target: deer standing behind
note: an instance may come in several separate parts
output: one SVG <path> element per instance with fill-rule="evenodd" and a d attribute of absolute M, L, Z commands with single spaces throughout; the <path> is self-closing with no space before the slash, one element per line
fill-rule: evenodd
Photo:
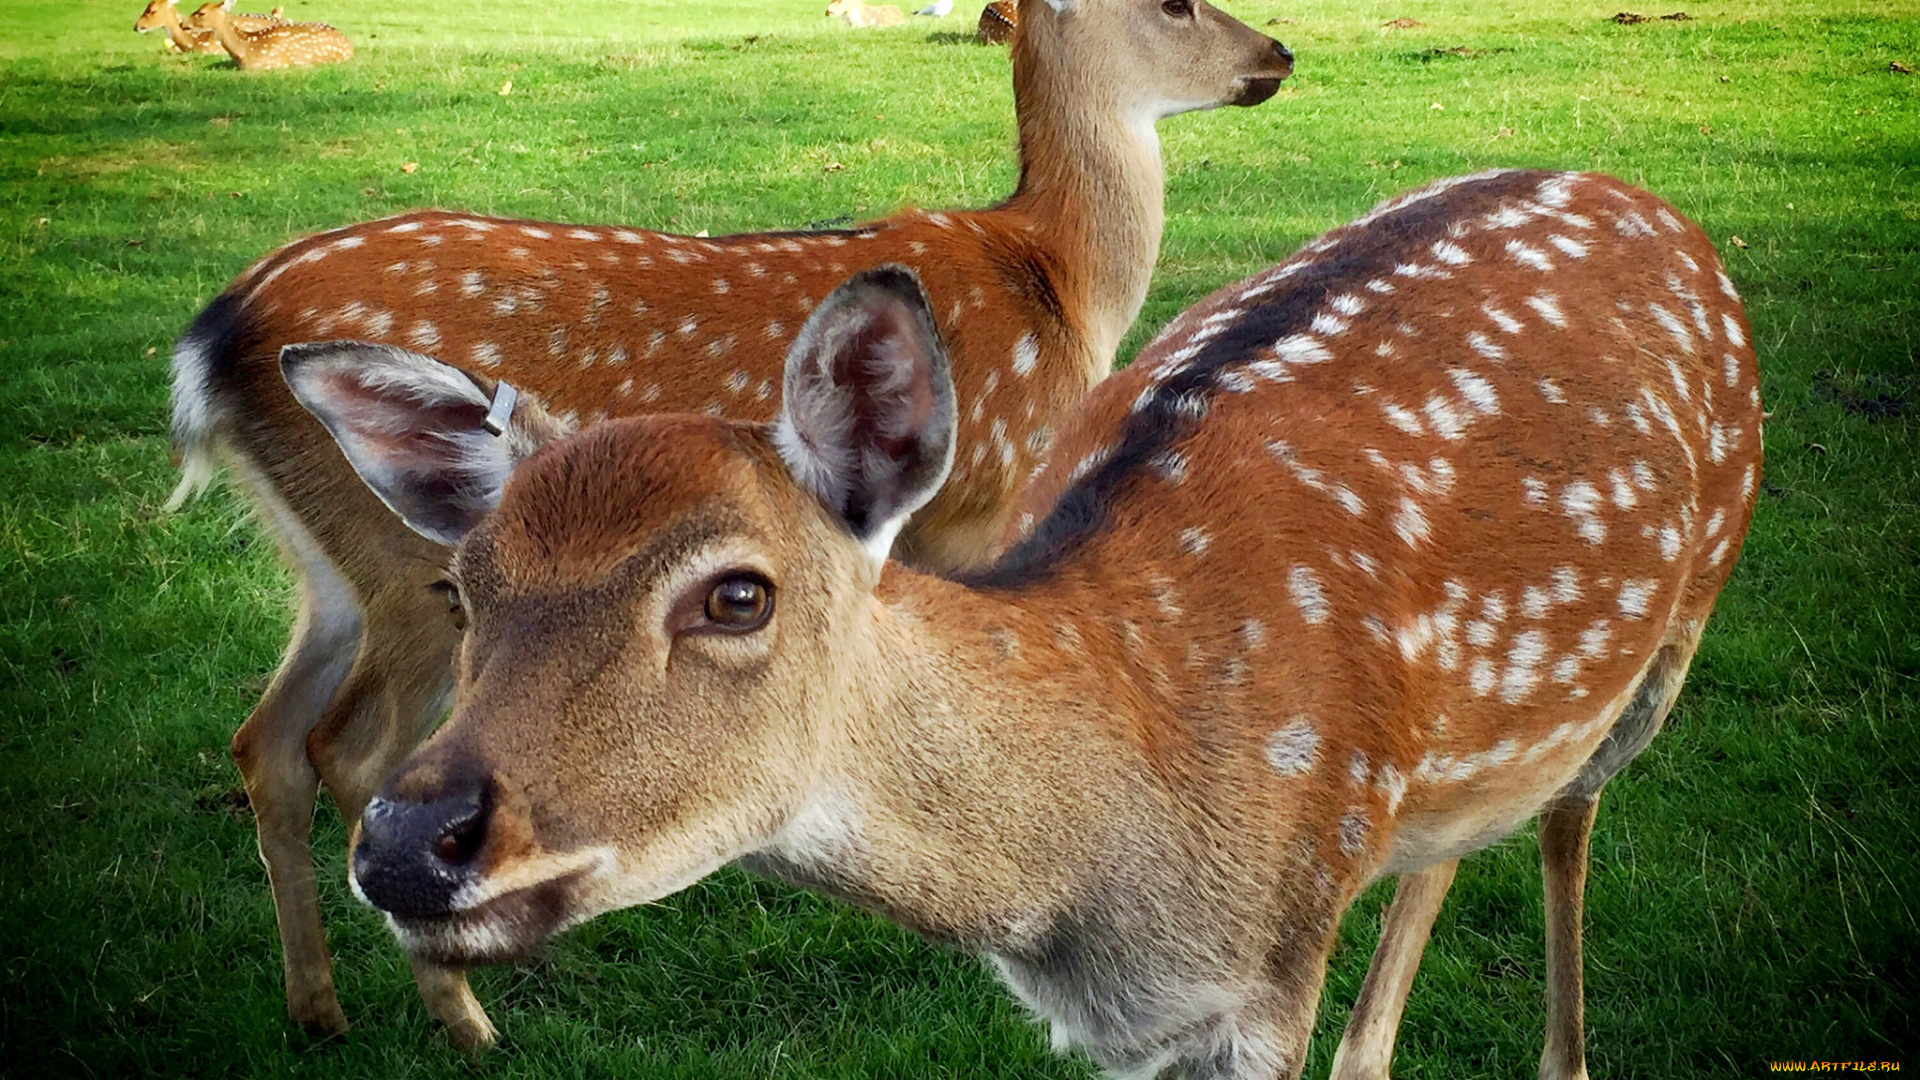
<path fill-rule="evenodd" d="M 896 5 L 869 5 L 860 0 L 831 0 L 826 9 L 826 14 L 829 18 L 838 17 L 849 25 L 858 28 L 895 26 L 905 23 L 905 16 Z"/>
<path fill-rule="evenodd" d="M 1029 494 L 1037 522 L 994 567 L 953 580 L 882 562 L 872 540 L 933 494 L 955 450 L 956 404 L 930 311 L 907 273 L 881 270 L 856 278 L 815 312 L 788 356 L 782 416 L 772 425 L 677 415 L 608 422 L 541 449 L 481 433 L 488 395 L 402 351 L 335 342 L 287 349 L 286 376 L 386 500 L 455 547 L 445 588 L 464 619 L 451 718 L 394 773 L 358 823 L 351 875 L 413 954 L 460 965 L 514 958 L 593 914 L 663 898 L 731 861 L 836 895 L 987 958 L 1055 1035 L 1116 1074 L 1243 1079 L 1299 1076 L 1340 914 L 1373 879 L 1402 878 L 1335 1064 L 1336 1077 L 1385 1077 L 1404 998 L 1457 862 L 1538 814 L 1547 891 L 1547 1028 L 1542 1077 L 1583 1078 L 1581 918 L 1587 843 L 1602 786 L 1646 746 L 1669 712 L 1748 525 L 1760 464 L 1760 405 L 1745 313 L 1708 239 L 1660 199 L 1600 175 L 1505 171 L 1441 182 L 1397 200 L 1189 310 L 1087 401 Z M 472 497 L 446 501 L 456 476 Z"/>
<path fill-rule="evenodd" d="M 350 40 L 338 30 L 324 23 L 280 23 L 256 29 L 244 29 L 230 13 L 234 0 L 205 3 L 188 17 L 186 25 L 190 30 L 211 31 L 241 70 L 263 70 L 300 66 L 312 66 L 349 60 L 355 55 Z"/>
<path fill-rule="evenodd" d="M 169 47 L 180 52 L 220 52 L 225 51 L 214 31 L 188 29 L 183 23 L 173 0 L 151 0 L 133 25 L 136 32 L 144 33 L 157 29 L 167 30 Z M 269 15 L 236 14 L 229 17 L 236 28 L 245 31 L 259 30 L 285 24 L 280 7 L 274 7 Z"/>
<path fill-rule="evenodd" d="M 900 554 L 925 567 L 954 569 L 986 560 L 1011 522 L 1016 498 L 1062 419 L 1110 369 L 1115 348 L 1143 302 L 1161 238 L 1163 175 L 1153 121 L 1185 111 L 1267 100 L 1292 68 L 1286 48 L 1205 5 L 1178 0 L 1061 0 L 1036 4 L 1011 57 L 1021 161 L 1019 188 L 1002 205 L 982 211 L 910 212 L 848 230 L 704 238 L 424 211 L 301 239 L 253 264 L 200 314 L 174 351 L 173 428 L 186 470 L 174 506 L 206 483 L 223 457 L 240 476 L 300 582 L 300 611 L 279 672 L 233 741 L 274 891 L 292 1018 L 317 1033 L 343 1031 L 316 900 L 308 833 L 318 783 L 324 782 L 349 821 L 444 710 L 455 636 L 429 587 L 441 574 L 445 550 L 408 530 L 366 490 L 326 433 L 291 397 L 275 362 L 285 344 L 345 336 L 422 350 L 471 372 L 486 385 L 504 379 L 541 404 L 557 426 L 643 412 L 703 412 L 767 421 L 778 410 L 782 358 L 811 309 L 852 271 L 892 261 L 917 268 L 932 297 L 953 358 L 961 416 L 959 455 L 947 487 L 901 531 Z M 490 1041 L 494 1031 L 459 973 L 415 966 L 428 1006 L 463 1046 Z"/>

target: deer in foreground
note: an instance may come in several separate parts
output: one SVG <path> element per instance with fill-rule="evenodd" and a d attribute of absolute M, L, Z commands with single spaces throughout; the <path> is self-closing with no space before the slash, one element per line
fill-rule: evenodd
<path fill-rule="evenodd" d="M 1143 302 L 1162 233 L 1163 174 L 1152 121 L 1184 111 L 1267 100 L 1292 68 L 1286 48 L 1203 4 L 1177 0 L 1062 0 L 1037 4 L 1012 58 L 1021 165 L 1019 188 L 1002 205 L 983 211 L 909 212 L 849 230 L 701 238 L 425 211 L 307 237 L 255 263 L 201 313 L 174 351 L 173 428 L 186 470 L 174 506 L 207 482 L 222 457 L 234 466 L 300 582 L 300 611 L 279 672 L 233 741 L 274 891 L 292 1018 L 320 1034 L 344 1030 L 324 943 L 309 848 L 310 817 L 320 781 L 352 821 L 390 769 L 443 715 L 455 637 L 428 586 L 440 576 L 445 550 L 403 527 L 361 484 L 322 427 L 292 399 L 275 363 L 285 344 L 346 336 L 419 350 L 517 388 L 563 426 L 641 412 L 707 412 L 764 422 L 778 411 L 782 358 L 808 314 L 848 273 L 890 261 L 915 267 L 930 292 L 954 362 L 962 442 L 949 483 L 900 533 L 900 555 L 922 566 L 951 569 L 985 561 L 1010 523 L 1016 498 L 1060 421 L 1109 370 L 1116 347 Z M 416 967 L 429 1008 L 465 1047 L 491 1040 L 492 1028 L 458 972 Z"/>
<path fill-rule="evenodd" d="M 896 5 L 869 5 L 860 0 L 831 0 L 826 9 L 826 14 L 829 18 L 838 17 L 849 25 L 858 28 L 895 26 L 905 23 L 905 16 Z"/>
<path fill-rule="evenodd" d="M 213 30 L 189 30 L 183 23 L 173 0 L 151 0 L 134 25 L 135 31 L 143 33 L 158 29 L 167 30 L 169 47 L 180 52 L 220 52 L 224 50 Z M 275 7 L 269 15 L 245 14 L 232 15 L 231 20 L 237 29 L 250 31 L 285 24 L 280 7 Z"/>
<path fill-rule="evenodd" d="M 311 66 L 350 60 L 354 54 L 350 40 L 338 30 L 324 23 L 280 23 L 255 29 L 245 29 L 229 13 L 235 0 L 209 0 L 188 17 L 186 25 L 191 30 L 211 31 L 241 70 L 264 70 L 298 66 Z"/>
<path fill-rule="evenodd" d="M 454 552 L 442 588 L 462 627 L 451 716 L 367 804 L 355 832 L 350 874 L 414 956 L 460 965 L 503 961 L 598 913 L 661 899 L 731 862 L 832 894 L 988 958 L 1008 986 L 1071 1045 L 1116 1074 L 1245 1079 L 1299 1076 L 1340 914 L 1371 880 L 1400 876 L 1379 947 L 1334 1063 L 1335 1077 L 1384 1077 L 1407 990 L 1458 860 L 1538 815 L 1547 890 L 1547 1030 L 1542 1077 L 1583 1078 L 1581 928 L 1587 845 L 1601 789 L 1663 725 L 1747 529 L 1761 460 L 1757 373 L 1744 311 L 1708 239 L 1658 198 L 1601 175 L 1507 171 L 1441 182 L 1397 200 L 1187 311 L 1093 395 L 1060 436 L 1027 499 L 1037 519 L 992 567 L 950 578 L 883 562 L 887 538 L 936 491 L 960 445 L 958 407 L 931 308 L 904 269 L 859 275 L 815 311 L 790 351 L 774 423 L 670 415 L 611 421 L 541 446 L 562 425 L 524 404 L 503 426 L 500 388 L 390 347 L 328 342 L 285 350 L 286 378 L 386 503 Z"/>

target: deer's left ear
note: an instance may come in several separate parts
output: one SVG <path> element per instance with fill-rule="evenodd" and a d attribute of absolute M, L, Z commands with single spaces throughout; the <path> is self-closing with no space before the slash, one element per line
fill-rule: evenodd
<path fill-rule="evenodd" d="M 788 354 L 785 367 L 783 409 L 775 430 L 776 445 L 791 475 L 841 521 L 877 564 L 884 561 L 907 518 L 934 496 L 953 463 L 954 393 L 944 348 L 924 291 L 911 269 L 890 264 L 857 274 L 827 297 L 811 315 Z"/>
<path fill-rule="evenodd" d="M 566 434 L 569 427 L 505 384 L 485 380 L 420 354 L 387 345 L 350 341 L 286 345 L 279 356 L 283 375 L 297 400 L 323 423 L 360 477 L 381 500 L 419 534 L 451 548 L 494 507 L 513 467 L 547 442 Z"/>

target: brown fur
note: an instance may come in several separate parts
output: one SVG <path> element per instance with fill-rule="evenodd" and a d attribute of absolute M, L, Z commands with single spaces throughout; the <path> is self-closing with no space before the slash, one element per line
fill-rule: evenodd
<path fill-rule="evenodd" d="M 636 413 L 705 412 L 766 421 L 778 407 L 782 356 L 812 307 L 850 272 L 890 260 L 918 268 L 946 337 L 960 396 L 959 457 L 948 487 L 907 525 L 899 550 L 918 564 L 948 570 L 989 559 L 1008 524 L 1017 494 L 1063 417 L 1108 372 L 1115 348 L 1143 302 L 1162 230 L 1162 174 L 1156 143 L 1137 118 L 1170 109 L 1262 99 L 1291 68 L 1280 45 L 1200 3 L 1194 22 L 1169 22 L 1157 2 L 1088 0 L 1072 19 L 1032 18 L 1013 54 L 1022 169 L 1019 191 L 991 211 L 907 212 L 851 231 L 702 238 L 423 211 L 304 238 L 255 263 L 201 317 L 224 326 L 219 344 L 191 330 L 176 353 L 175 430 L 188 466 L 178 499 L 211 476 L 216 450 L 236 467 L 302 581 L 302 612 L 278 675 L 234 740 L 273 881 L 293 1018 L 322 1033 L 345 1028 L 331 985 L 306 843 L 312 801 L 321 778 L 349 819 L 436 718 L 432 706 L 446 686 L 454 638 L 428 585 L 440 576 L 445 552 L 399 524 L 366 490 L 318 424 L 290 396 L 275 363 L 285 344 L 347 337 L 414 347 L 515 387 L 571 424 Z M 428 1006 L 468 1046 L 490 1041 L 493 1031 L 462 981 L 436 978 Z"/>
<path fill-rule="evenodd" d="M 394 792 L 442 760 L 468 761 L 526 806 L 541 855 L 488 862 L 474 902 L 452 917 L 402 926 L 409 948 L 450 961 L 497 959 L 530 949 L 557 926 L 672 893 L 730 859 L 845 897 L 938 938 L 986 952 L 1009 984 L 1069 1042 L 1113 1070 L 1227 1079 L 1299 1075 L 1339 914 L 1365 885 L 1386 874 L 1420 874 L 1417 902 L 1396 905 L 1362 1013 L 1370 1041 L 1339 1056 L 1383 1076 L 1394 1021 L 1453 862 L 1544 810 L 1553 1006 L 1544 1076 L 1578 1078 L 1578 885 L 1594 798 L 1664 719 L 1747 527 L 1761 461 L 1757 375 L 1743 310 L 1708 239 L 1657 198 L 1603 176 L 1506 172 L 1435 185 L 1322 238 L 1284 265 L 1202 300 L 1096 392 L 1058 441 L 1032 497 L 1032 536 L 971 585 L 871 562 L 783 470 L 764 429 L 715 421 L 641 419 L 548 446 L 513 476 L 497 509 L 460 546 L 453 569 L 471 600 L 452 717 L 395 777 Z M 660 618 L 715 570 L 762 574 L 779 597 L 772 621 L 749 635 L 678 636 Z M 566 909 L 536 924 L 504 917 L 535 882 L 567 879 Z M 1058 517 L 1092 507 L 1085 529 Z"/>

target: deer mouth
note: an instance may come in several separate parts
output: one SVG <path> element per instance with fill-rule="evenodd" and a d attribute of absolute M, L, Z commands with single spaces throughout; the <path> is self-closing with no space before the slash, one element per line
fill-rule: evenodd
<path fill-rule="evenodd" d="M 1272 98 L 1278 91 L 1284 76 L 1252 78 L 1246 79 L 1243 83 L 1239 95 L 1230 103 L 1235 106 L 1246 107 L 1258 105 Z"/>
<path fill-rule="evenodd" d="M 496 896 L 477 905 L 440 916 L 421 918 L 384 913 L 402 947 L 413 956 L 447 967 L 467 967 L 516 961 L 534 954 L 554 935 L 581 920 L 576 902 L 589 871 L 583 868 Z"/>

